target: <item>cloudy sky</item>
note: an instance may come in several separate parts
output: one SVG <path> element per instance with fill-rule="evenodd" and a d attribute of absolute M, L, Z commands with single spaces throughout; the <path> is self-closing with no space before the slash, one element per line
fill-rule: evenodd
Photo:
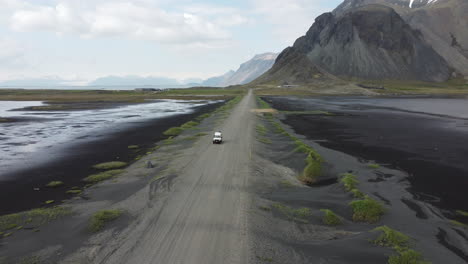
<path fill-rule="evenodd" d="M 61 78 L 79 84 L 107 75 L 119 75 L 161 76 L 180 79 L 191 78 L 205 78 L 221 74 L 231 69 L 237 69 L 239 64 L 249 59 L 255 54 L 271 51 L 278 52 L 293 43 L 295 39 L 306 32 L 317 15 L 331 10 L 339 4 L 341 0 L 239 0 L 235 1 L 219 0 L 191 1 L 185 0 L 0 0 L 0 80 L 35 78 Z"/>

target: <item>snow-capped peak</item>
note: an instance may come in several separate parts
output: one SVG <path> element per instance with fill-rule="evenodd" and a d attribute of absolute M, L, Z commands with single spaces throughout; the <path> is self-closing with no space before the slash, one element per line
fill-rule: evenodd
<path fill-rule="evenodd" d="M 410 0 L 409 7 L 411 8 L 413 7 L 413 3 L 416 1 L 417 2 L 426 2 L 426 4 L 431 4 L 436 2 L 439 0 Z"/>

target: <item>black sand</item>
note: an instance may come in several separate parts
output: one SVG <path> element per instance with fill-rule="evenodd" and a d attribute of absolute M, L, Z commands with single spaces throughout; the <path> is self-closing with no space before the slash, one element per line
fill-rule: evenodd
<path fill-rule="evenodd" d="M 73 197 L 64 192 L 75 186 L 82 187 L 85 183 L 81 180 L 91 174 L 98 172 L 91 166 L 104 162 L 117 160 L 131 163 L 138 155 L 143 155 L 159 141 L 168 138 L 162 134 L 167 128 L 178 126 L 218 107 L 221 103 L 197 107 L 193 113 L 154 119 L 147 122 L 135 123 L 116 131 L 106 138 L 78 144 L 71 144 L 65 147 L 63 155 L 59 158 L 55 157 L 51 161 L 39 166 L 16 171 L 7 178 L 12 180 L 0 182 L 0 215 L 22 211 L 43 206 L 45 201 L 50 200 L 59 201 Z M 63 181 L 65 185 L 55 188 L 46 188 L 46 184 L 55 180 Z M 129 145 L 138 145 L 139 149 L 128 149 Z M 34 191 L 34 188 L 39 188 L 39 191 Z"/>
<path fill-rule="evenodd" d="M 306 102 L 291 101 L 280 98 L 269 98 L 269 102 L 276 108 L 280 110 L 316 110 L 318 106 L 321 110 L 332 111 L 336 116 L 312 115 L 286 115 L 283 121 L 293 128 L 295 132 L 314 140 L 320 139 L 320 145 L 368 160 L 387 165 L 393 168 L 404 170 L 410 175 L 411 191 L 416 198 L 433 204 L 443 209 L 468 211 L 468 197 L 466 193 L 468 186 L 468 164 L 466 160 L 468 153 L 468 145 L 463 143 L 468 141 L 468 129 L 464 126 L 456 126 L 460 123 L 468 124 L 468 120 L 445 116 L 436 116 L 428 114 L 413 113 L 402 110 L 365 106 L 353 107 L 347 104 L 346 109 L 324 109 L 325 105 L 303 104 Z"/>

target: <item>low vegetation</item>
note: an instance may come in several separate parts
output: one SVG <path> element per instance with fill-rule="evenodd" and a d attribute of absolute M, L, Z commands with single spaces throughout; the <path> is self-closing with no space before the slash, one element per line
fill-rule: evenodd
<path fill-rule="evenodd" d="M 346 191 L 350 192 L 354 189 L 356 189 L 359 182 L 357 179 L 356 175 L 355 175 L 351 173 L 345 173 L 341 175 L 343 176 L 342 177 L 340 181 L 344 186 L 346 190 Z"/>
<path fill-rule="evenodd" d="M 374 229 L 373 232 L 381 232 L 380 236 L 371 243 L 373 243 L 380 246 L 392 248 L 397 254 L 389 257 L 388 264 L 429 264 L 429 262 L 423 260 L 422 254 L 410 248 L 410 237 L 406 235 L 387 226 L 382 226 Z"/>
<path fill-rule="evenodd" d="M 373 164 L 368 164 L 367 167 L 371 169 L 376 169 L 380 168 L 380 165 L 378 164 L 371 163 Z"/>
<path fill-rule="evenodd" d="M 55 207 L 33 209 L 29 211 L 18 213 L 0 216 L 0 232 L 5 233 L 11 233 L 11 230 L 17 229 L 26 225 L 33 228 L 36 228 L 51 221 L 58 219 L 60 217 L 71 214 L 70 208 L 57 206 L 53 206 Z"/>
<path fill-rule="evenodd" d="M 308 208 L 299 208 L 295 209 L 287 206 L 280 203 L 276 203 L 272 205 L 272 208 L 276 209 L 278 211 L 288 217 L 288 219 L 297 221 L 302 222 L 307 222 L 307 217 L 308 219 L 311 215 L 311 210 Z"/>
<path fill-rule="evenodd" d="M 361 222 L 374 223 L 378 222 L 383 214 L 385 213 L 385 209 L 382 204 L 375 200 L 369 197 L 367 197 L 361 200 L 356 200 L 351 202 L 350 205 L 353 211 L 353 220 L 357 222 Z"/>
<path fill-rule="evenodd" d="M 306 144 L 296 137 L 292 136 L 288 132 L 284 130 L 280 124 L 274 121 L 272 115 L 267 115 L 265 116 L 275 128 L 275 133 L 279 133 L 284 135 L 290 138 L 296 145 L 295 152 L 301 152 L 307 154 L 306 159 L 306 165 L 302 173 L 299 177 L 299 180 L 306 184 L 312 184 L 316 182 L 322 173 L 322 169 L 323 159 L 314 149 Z M 262 108 L 270 108 L 270 105 L 259 97 L 257 97 L 258 104 Z M 267 131 L 260 127 L 257 126 L 257 130 L 260 134 Z M 270 142 L 263 142 L 271 144 L 271 140 Z"/>
<path fill-rule="evenodd" d="M 99 211 L 92 215 L 92 216 L 89 222 L 89 226 L 88 227 L 91 232 L 97 232 L 103 229 L 107 223 L 112 221 L 116 219 L 122 215 L 123 211 L 118 209 L 113 209 L 111 210 L 103 210 Z"/>
<path fill-rule="evenodd" d="M 61 181 L 53 181 L 49 182 L 46 186 L 47 187 L 54 188 L 59 187 L 65 184 Z"/>
<path fill-rule="evenodd" d="M 82 192 L 82 190 L 76 189 L 70 189 L 72 190 L 67 190 L 66 193 L 69 194 L 75 194 L 73 195 L 81 194 Z"/>
<path fill-rule="evenodd" d="M 461 210 L 456 210 L 456 213 L 461 216 L 468 217 L 468 212 Z"/>
<path fill-rule="evenodd" d="M 316 182 L 322 171 L 322 163 L 323 161 L 320 155 L 319 155 L 314 151 L 312 151 L 308 153 L 306 160 L 306 166 L 304 169 L 302 174 L 299 179 L 306 184 L 312 184 Z"/>
<path fill-rule="evenodd" d="M 186 130 L 184 129 L 189 129 L 199 125 L 199 122 L 191 121 L 190 121 L 186 123 L 181 126 L 180 128 Z"/>
<path fill-rule="evenodd" d="M 127 166 L 127 164 L 126 162 L 116 161 L 110 161 L 112 162 L 107 162 L 98 164 L 93 166 L 93 168 L 103 170 L 107 170 L 118 169 Z"/>
<path fill-rule="evenodd" d="M 130 145 L 129 144 L 128 149 L 137 149 L 140 147 L 137 145 Z"/>
<path fill-rule="evenodd" d="M 329 209 L 321 209 L 320 212 L 321 210 L 324 214 L 323 219 L 322 217 L 322 222 L 327 225 L 332 226 L 341 225 L 342 223 L 342 219 L 331 210 Z"/>
<path fill-rule="evenodd" d="M 401 248 L 405 248 L 409 247 L 409 244 L 410 238 L 406 235 L 400 232 L 390 228 L 387 226 L 381 226 L 376 228 L 372 231 L 376 232 L 380 232 L 381 233 L 379 237 L 372 242 L 375 244 L 381 246 L 388 247 L 392 248 L 396 250 Z"/>
<path fill-rule="evenodd" d="M 174 127 L 170 128 L 164 132 L 163 133 L 164 135 L 169 136 L 176 136 L 182 133 L 183 129 L 179 127 Z"/>
<path fill-rule="evenodd" d="M 51 204 L 55 202 L 55 200 L 48 200 L 43 203 L 47 204 Z"/>
<path fill-rule="evenodd" d="M 399 254 L 390 256 L 388 262 L 390 264 L 430 264 L 430 262 L 428 262 L 423 259 L 422 254 L 414 250 L 410 249 L 409 249 L 404 250 L 396 252 Z"/>
<path fill-rule="evenodd" d="M 123 170 L 118 169 L 116 170 L 111 170 L 103 172 L 96 174 L 90 175 L 82 180 L 85 181 L 85 182 L 93 184 L 109 179 L 114 177 L 123 172 L 125 171 Z"/>

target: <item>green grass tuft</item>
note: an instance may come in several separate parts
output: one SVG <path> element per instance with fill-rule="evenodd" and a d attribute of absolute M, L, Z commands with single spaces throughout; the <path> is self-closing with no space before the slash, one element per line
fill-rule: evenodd
<path fill-rule="evenodd" d="M 97 232 L 103 229 L 106 224 L 107 223 L 116 219 L 121 216 L 123 212 L 122 210 L 114 209 L 112 210 L 102 210 L 95 213 L 91 218 L 89 222 L 89 227 L 88 225 L 89 230 L 93 232 Z"/>
<path fill-rule="evenodd" d="M 465 224 L 456 220 L 450 220 L 450 223 L 453 225 L 460 227 L 468 227 L 468 225 Z"/>
<path fill-rule="evenodd" d="M 55 200 L 49 200 L 45 201 L 45 204 L 51 204 L 55 202 Z"/>
<path fill-rule="evenodd" d="M 461 216 L 468 217 L 468 212 L 466 211 L 460 210 L 456 210 L 456 213 Z"/>
<path fill-rule="evenodd" d="M 322 219 L 323 223 L 327 225 L 332 226 L 341 225 L 342 223 L 342 219 L 331 210 L 329 209 L 321 209 L 320 211 L 324 212 L 324 215 Z"/>
<path fill-rule="evenodd" d="M 414 250 L 410 249 L 406 249 L 398 252 L 398 255 L 391 255 L 388 261 L 389 264 L 429 264 L 431 263 L 424 260 L 423 261 L 422 254 Z"/>
<path fill-rule="evenodd" d="M 63 185 L 65 184 L 61 181 L 53 181 L 49 182 L 46 186 L 46 187 L 55 188 Z"/>
<path fill-rule="evenodd" d="M 311 216 L 311 210 L 308 208 L 299 208 L 295 209 L 287 206 L 280 203 L 276 203 L 271 206 L 276 209 L 280 212 L 288 217 L 289 219 L 298 221 L 303 222 L 307 222 L 307 218 Z"/>
<path fill-rule="evenodd" d="M 127 166 L 127 164 L 126 162 L 116 161 L 110 161 L 112 162 L 107 162 L 98 164 L 93 166 L 93 168 L 103 170 L 108 170 L 121 168 Z"/>
<path fill-rule="evenodd" d="M 368 164 L 367 167 L 371 169 L 376 169 L 380 168 L 380 165 L 378 164 Z"/>
<path fill-rule="evenodd" d="M 192 128 L 199 125 L 199 123 L 194 121 L 190 121 L 186 123 L 181 126 L 180 128 L 183 129 L 183 130 Z"/>
<path fill-rule="evenodd" d="M 322 171 L 322 163 L 323 161 L 320 155 L 313 151 L 310 151 L 306 159 L 306 164 L 307 164 L 303 171 L 302 175 L 299 178 L 301 181 L 307 184 L 312 184 L 316 182 Z"/>
<path fill-rule="evenodd" d="M 362 199 L 366 198 L 366 195 L 358 189 L 353 189 L 349 192 L 353 194 L 354 198 Z"/>
<path fill-rule="evenodd" d="M 258 124 L 256 127 L 256 131 L 261 135 L 265 135 L 267 132 L 267 130 L 265 126 L 261 124 Z"/>
<path fill-rule="evenodd" d="M 68 194 L 81 194 L 82 192 L 82 190 L 76 189 L 72 189 L 65 192 Z"/>
<path fill-rule="evenodd" d="M 176 136 L 182 133 L 183 129 L 179 127 L 174 127 L 170 128 L 164 132 L 163 133 L 164 135 L 169 136 Z"/>
<path fill-rule="evenodd" d="M 27 224 L 36 227 L 49 222 L 63 216 L 71 214 L 71 210 L 67 207 L 53 206 L 55 207 L 31 209 L 33 210 L 12 214 L 0 216 L 0 232 L 4 232 L 8 230 L 14 229 Z"/>
<path fill-rule="evenodd" d="M 381 232 L 381 234 L 377 239 L 373 241 L 373 243 L 380 246 L 389 247 L 394 249 L 398 251 L 399 250 L 404 248 L 408 248 L 410 239 L 408 236 L 387 226 L 381 226 L 376 228 L 372 231 L 377 232 Z"/>
<path fill-rule="evenodd" d="M 350 192 L 354 189 L 357 189 L 357 186 L 359 182 L 356 175 L 349 173 L 346 173 L 342 174 L 341 182 L 344 186 L 347 191 Z"/>
<path fill-rule="evenodd" d="M 130 145 L 129 144 L 128 149 L 137 149 L 140 147 L 137 145 Z"/>
<path fill-rule="evenodd" d="M 375 223 L 379 221 L 381 217 L 385 212 L 383 205 L 375 200 L 374 200 L 369 197 L 364 198 L 366 199 L 352 201 L 350 204 L 353 210 L 353 220 L 357 222 L 362 222 Z"/>
<path fill-rule="evenodd" d="M 123 170 L 110 170 L 101 173 L 90 175 L 87 177 L 83 179 L 83 181 L 94 184 L 108 179 L 112 178 L 121 173 L 125 171 Z"/>

